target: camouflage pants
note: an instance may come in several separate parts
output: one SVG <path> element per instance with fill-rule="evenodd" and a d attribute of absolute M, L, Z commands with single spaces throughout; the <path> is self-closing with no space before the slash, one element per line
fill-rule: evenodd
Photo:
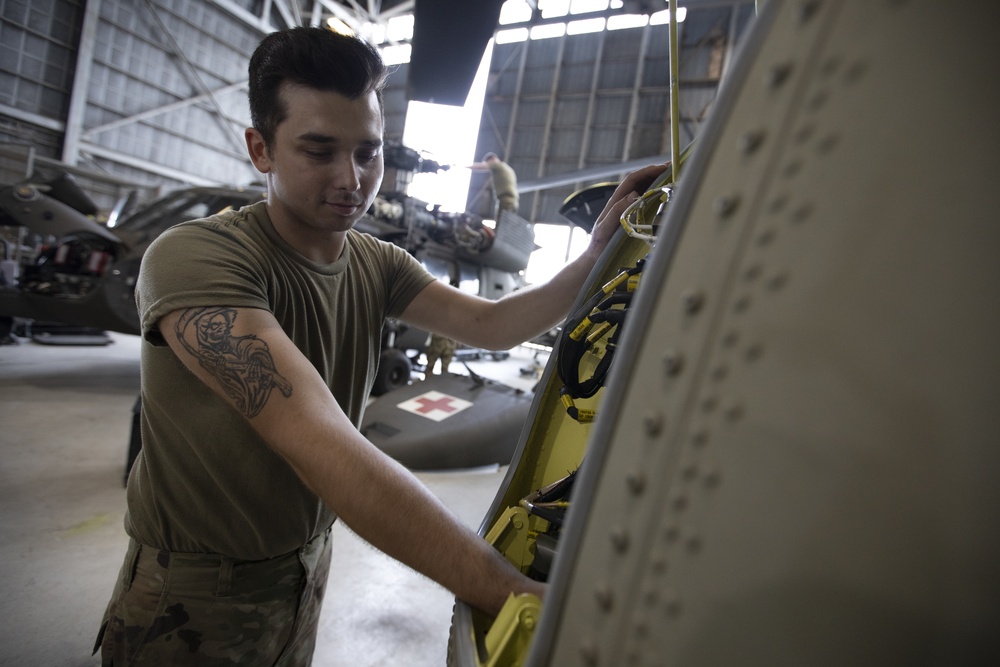
<path fill-rule="evenodd" d="M 101 626 L 94 651 L 101 650 L 102 666 L 147 665 L 243 665 L 308 666 L 311 662 L 330 560 L 330 530 L 295 552 L 263 561 L 241 561 L 217 555 L 176 553 L 153 549 L 131 540 L 124 563 Z"/>

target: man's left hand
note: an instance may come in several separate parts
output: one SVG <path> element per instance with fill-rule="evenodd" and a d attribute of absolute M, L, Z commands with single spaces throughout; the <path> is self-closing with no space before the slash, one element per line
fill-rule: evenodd
<path fill-rule="evenodd" d="M 630 173 L 619 185 L 612 195 L 598 219 L 593 229 L 589 246 L 587 251 L 596 259 L 608 244 L 618 227 L 622 215 L 630 204 L 647 191 L 651 184 L 669 167 L 671 163 L 665 163 L 648 166 Z"/>

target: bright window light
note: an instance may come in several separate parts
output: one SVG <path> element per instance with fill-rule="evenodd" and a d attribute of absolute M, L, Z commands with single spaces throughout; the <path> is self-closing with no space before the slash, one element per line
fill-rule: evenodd
<path fill-rule="evenodd" d="M 624 14 L 626 15 L 618 15 L 609 17 L 607 23 L 607 30 L 616 30 L 641 27 L 644 27 L 648 22 L 649 17 L 645 15 Z"/>
<path fill-rule="evenodd" d="M 529 284 L 537 284 L 549 281 L 564 265 L 580 256 L 589 244 L 589 236 L 581 230 L 572 228 L 568 225 L 542 224 L 533 225 L 535 243 L 540 248 L 531 253 L 525 272 L 525 281 Z"/>
<path fill-rule="evenodd" d="M 567 34 L 574 35 L 604 31 L 605 23 L 605 18 L 594 18 L 592 19 L 587 19 L 570 22 L 567 26 Z"/>
<path fill-rule="evenodd" d="M 499 20 L 499 25 L 506 25 L 525 22 L 531 19 L 532 12 L 531 8 L 525 0 L 508 0 L 502 5 Z"/>
<path fill-rule="evenodd" d="M 529 30 L 526 28 L 517 28 L 497 32 L 495 39 L 497 44 L 503 44 L 528 41 L 529 35 Z"/>
<path fill-rule="evenodd" d="M 611 0 L 610 4 L 610 8 L 613 9 L 618 9 L 622 8 L 624 4 L 622 0 Z"/>
<path fill-rule="evenodd" d="M 570 8 L 570 13 L 574 15 L 598 11 L 603 11 L 609 8 L 609 0 L 572 0 Z"/>
<path fill-rule="evenodd" d="M 353 29 L 340 19 L 336 17 L 331 17 L 327 19 L 327 25 L 330 30 L 343 35 L 352 36 L 355 34 Z"/>
<path fill-rule="evenodd" d="M 368 41 L 373 44 L 378 45 L 384 43 L 386 40 L 386 28 L 385 24 L 368 22 L 364 24 L 362 32 Z"/>
<path fill-rule="evenodd" d="M 563 36 L 566 31 L 566 25 L 562 23 L 539 25 L 531 28 L 529 37 L 533 40 L 538 40 Z"/>
<path fill-rule="evenodd" d="M 389 41 L 398 42 L 412 39 L 413 35 L 414 16 L 410 14 L 390 18 L 387 23 L 386 38 Z"/>
<path fill-rule="evenodd" d="M 411 55 L 411 44 L 402 44 L 383 47 L 381 50 L 382 57 L 386 65 L 395 65 L 409 63 Z"/>
<path fill-rule="evenodd" d="M 475 162 L 475 152 L 493 46 L 491 42 L 487 47 L 464 107 L 416 102 L 409 102 L 403 136 L 403 144 L 442 164 L 452 165 L 449 170 L 436 173 L 415 174 L 407 191 L 409 195 L 433 205 L 440 205 L 442 211 L 465 212 L 471 176 L 470 166 Z"/>
<path fill-rule="evenodd" d="M 655 13 L 650 16 L 649 25 L 659 25 L 668 24 L 670 19 L 670 10 L 664 10 Z M 679 7 L 677 11 L 677 22 L 679 23 L 684 21 L 686 17 L 687 9 L 686 7 Z"/>
<path fill-rule="evenodd" d="M 569 13 L 570 0 L 538 0 L 538 6 L 543 19 L 565 16 Z"/>

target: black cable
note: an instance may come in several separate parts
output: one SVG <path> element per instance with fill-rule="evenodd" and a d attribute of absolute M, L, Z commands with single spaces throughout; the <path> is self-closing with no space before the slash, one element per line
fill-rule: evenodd
<path fill-rule="evenodd" d="M 589 299 L 585 304 L 569 317 L 563 330 L 557 365 L 557 370 L 564 384 L 559 395 L 574 398 L 588 398 L 596 394 L 603 385 L 611 366 L 630 303 L 634 284 L 632 280 L 621 280 L 610 293 L 606 288 Z M 581 379 L 579 366 L 584 356 L 593 346 L 590 333 L 594 325 L 608 325 L 602 335 L 610 332 L 603 355 L 589 378 Z M 615 284 L 624 272 L 630 279 L 640 275 L 646 259 L 639 259 L 635 266 L 619 273 L 611 284 Z M 579 420 L 574 408 L 569 400 L 568 411 L 573 418 Z M 614 309 L 615 305 L 623 308 Z"/>

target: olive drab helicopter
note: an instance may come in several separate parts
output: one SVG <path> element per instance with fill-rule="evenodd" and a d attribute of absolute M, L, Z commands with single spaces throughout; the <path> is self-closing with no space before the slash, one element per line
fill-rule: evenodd
<path fill-rule="evenodd" d="M 263 186 L 184 188 L 170 193 L 108 228 L 92 219 L 98 209 L 68 173 L 60 173 L 48 178 L 36 177 L 0 188 L 0 232 L 4 240 L 3 278 L 0 287 L 0 323 L 27 322 L 34 341 L 49 344 L 100 344 L 111 342 L 105 331 L 138 334 L 140 330 L 134 292 L 143 253 L 157 236 L 173 225 L 258 201 L 267 195 Z M 417 385 L 412 382 L 430 333 L 391 319 L 383 327 L 381 353 L 371 394 L 388 399 L 370 404 L 362 430 L 376 446 L 413 469 L 439 469 L 508 463 L 527 412 L 531 394 L 475 375 L 428 375 Z M 480 216 L 469 212 L 447 212 L 406 194 L 406 186 L 414 173 L 434 173 L 448 168 L 400 144 L 388 141 L 385 147 L 386 178 L 371 207 L 355 228 L 406 249 L 436 277 L 491 299 L 523 286 L 523 272 L 535 247 L 531 224 L 508 211 L 493 229 Z M 426 395 L 467 407 L 443 421 L 395 407 L 408 399 L 419 401 Z M 138 427 L 142 400 L 136 400 L 125 477 L 141 446 Z M 463 348 L 456 351 L 456 359 L 503 358 L 506 353 Z M 477 447 L 466 444 L 476 433 Z M 492 425 L 484 432 L 484 420 Z"/>
<path fill-rule="evenodd" d="M 0 280 L 0 320 L 22 319 L 34 323 L 34 331 L 46 330 L 43 342 L 81 344 L 81 337 L 67 334 L 73 327 L 85 335 L 100 335 L 103 330 L 138 335 L 140 326 L 133 293 L 142 255 L 156 237 L 173 225 L 258 201 L 267 195 L 262 184 L 237 187 L 199 187 L 178 189 L 127 216 L 111 229 L 93 219 L 98 208 L 68 172 L 59 172 L 49 175 L 38 174 L 18 183 L 0 187 L 0 237 L 4 243 L 3 270 Z M 522 273 L 535 246 L 530 224 L 514 215 L 495 231 L 483 224 L 483 217 L 470 212 L 449 213 L 406 194 L 406 186 L 414 173 L 434 173 L 448 168 L 395 141 L 385 143 L 386 178 L 373 204 L 355 228 L 405 248 L 441 279 L 461 280 L 464 286 L 492 299 L 523 285 Z M 385 327 L 379 370 L 373 391 L 377 395 L 406 385 L 417 358 L 426 344 L 428 334 L 391 320 Z"/>

